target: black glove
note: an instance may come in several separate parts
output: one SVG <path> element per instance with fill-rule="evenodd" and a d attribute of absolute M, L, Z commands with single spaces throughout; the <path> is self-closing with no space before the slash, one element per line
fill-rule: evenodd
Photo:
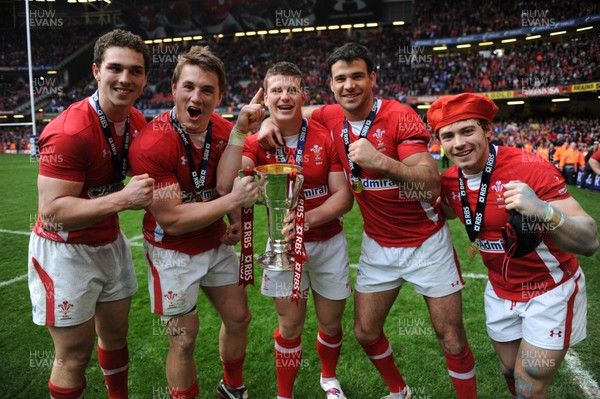
<path fill-rule="evenodd" d="M 502 229 L 502 234 L 504 241 L 505 252 L 509 258 L 518 258 L 526 255 L 536 249 L 544 237 L 545 231 L 540 223 L 529 222 L 525 225 L 523 221 L 523 216 L 519 213 L 515 211 L 509 211 L 510 215 L 508 221 Z"/>
<path fill-rule="evenodd" d="M 515 211 L 510 211 L 509 219 L 505 225 L 501 230 L 504 242 L 505 257 L 503 263 L 503 268 L 502 272 L 504 280 L 507 280 L 508 267 L 509 259 L 522 257 L 535 250 L 543 239 L 546 231 L 540 223 L 532 222 L 524 223 L 522 215 Z"/>

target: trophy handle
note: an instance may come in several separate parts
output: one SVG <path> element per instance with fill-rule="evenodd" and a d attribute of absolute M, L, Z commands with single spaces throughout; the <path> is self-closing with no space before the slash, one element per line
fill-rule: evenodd
<path fill-rule="evenodd" d="M 298 173 L 294 173 L 295 176 L 289 176 L 289 182 L 292 186 L 290 192 L 291 196 L 289 199 L 291 204 L 290 209 L 294 208 L 296 206 L 298 198 L 303 186 L 304 178 L 303 174 Z"/>
<path fill-rule="evenodd" d="M 242 178 L 248 176 L 252 176 L 257 184 L 260 185 L 260 181 L 261 177 L 256 173 L 254 173 L 254 169 L 250 168 L 245 168 L 247 169 L 240 169 L 238 172 L 239 177 Z M 263 195 L 262 196 L 260 189 L 258 192 L 258 198 L 255 204 L 262 205 L 266 205 Z"/>

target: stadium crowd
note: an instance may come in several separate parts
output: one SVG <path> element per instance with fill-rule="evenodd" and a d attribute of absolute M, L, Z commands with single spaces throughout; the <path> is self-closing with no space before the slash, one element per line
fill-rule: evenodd
<path fill-rule="evenodd" d="M 93 26 L 70 26 L 66 28 L 45 29 L 32 27 L 31 32 L 32 53 L 33 65 L 37 67 L 54 67 L 62 60 L 90 42 L 98 33 L 104 27 L 91 25 Z M 26 32 L 22 29 L 17 29 L 7 30 L 3 29 L 2 32 L 3 39 L 0 43 L 0 67 L 20 67 L 25 69 L 28 63 L 27 58 Z M 43 43 L 43 45 L 36 45 L 39 43 Z"/>
<path fill-rule="evenodd" d="M 499 5 L 469 6 L 448 4 L 447 0 L 421 3 L 415 10 L 415 22 L 409 27 L 381 26 L 382 30 L 326 31 L 288 35 L 269 35 L 262 38 L 208 37 L 203 39 L 226 64 L 228 81 L 221 105 L 229 110 L 240 109 L 262 84 L 262 78 L 274 60 L 285 60 L 295 63 L 304 71 L 309 104 L 332 104 L 334 99 L 329 86 L 325 54 L 351 39 L 367 45 L 377 60 L 377 98 L 404 100 L 409 96 L 449 94 L 524 89 L 600 81 L 600 39 L 595 33 L 581 34 L 573 38 L 559 37 L 551 41 L 534 41 L 512 46 L 507 45 L 500 51 L 481 52 L 475 49 L 434 54 L 411 46 L 411 40 L 462 35 L 521 27 L 528 11 L 538 10 L 540 15 L 557 21 L 600 13 L 600 5 L 579 1 L 567 5 L 554 0 L 544 2 L 536 0 L 524 6 L 521 2 L 505 2 Z M 500 121 L 495 125 L 496 140 L 505 145 L 538 147 L 545 142 L 557 144 L 574 141 L 582 148 L 600 139 L 600 127 L 596 118 L 567 118 L 546 117 L 535 120 Z M 170 79 L 177 55 L 188 50 L 190 42 L 151 45 L 152 65 L 147 86 L 135 106 L 141 110 L 170 108 L 172 104 Z M 52 66 L 91 40 L 99 27 L 71 27 L 67 29 L 32 29 L 33 44 L 44 40 L 47 46 L 36 46 L 33 56 L 35 65 Z M 9 111 L 28 101 L 29 87 L 25 77 L 6 77 L 0 83 L 0 111 Z M 25 37 L 10 30 L 6 39 L 0 43 L 0 66 L 9 68 L 26 65 Z M 43 106 L 47 112 L 60 113 L 76 99 L 90 94 L 93 86 L 92 74 L 54 96 Z M 29 140 L 22 138 L 25 128 L 2 133 L 0 149 L 23 148 Z"/>
<path fill-rule="evenodd" d="M 482 3 L 475 0 L 456 2 L 445 0 L 436 0 L 432 1 L 419 2 L 419 6 L 415 8 L 414 29 L 412 35 L 413 40 L 463 36 L 473 34 L 502 31 L 512 29 L 547 24 L 600 13 L 600 3 L 581 0 L 575 0 L 567 2 L 559 0 L 544 0 L 489 2 Z"/>
<path fill-rule="evenodd" d="M 402 101 L 407 96 L 453 94 L 464 92 L 481 92 L 507 90 L 517 90 L 582 83 L 600 80 L 600 38 L 591 32 L 573 39 L 549 42 L 535 42 L 504 48 L 503 53 L 486 53 L 475 50 L 443 54 L 427 54 L 411 47 L 405 27 L 390 29 L 384 36 L 378 32 L 354 32 L 352 38 L 370 46 L 378 62 L 378 96 L 382 98 L 394 98 Z M 324 56 L 330 48 L 341 45 L 349 39 L 347 33 L 342 31 L 328 31 L 317 34 L 308 34 L 268 36 L 260 40 L 228 37 L 215 40 L 209 38 L 206 43 L 225 61 L 229 78 L 222 104 L 227 107 L 239 108 L 256 90 L 262 83 L 262 77 L 273 59 L 284 59 L 296 63 L 305 71 L 310 104 L 329 104 L 334 102 L 326 74 L 321 73 L 324 67 Z M 187 50 L 188 44 L 152 45 L 153 65 L 146 90 L 136 105 L 141 109 L 164 108 L 170 104 L 170 75 L 178 53 Z M 0 85 L 0 109 L 12 109 L 28 99 L 27 84 L 19 81 L 13 84 Z M 56 107 L 67 107 L 93 79 L 89 77 L 75 84 L 77 92 L 53 98 Z M 227 51 L 234 46 L 237 52 Z"/>
<path fill-rule="evenodd" d="M 392 35 L 366 33 L 356 39 L 370 46 L 378 61 L 378 96 L 385 98 L 395 98 L 402 101 L 405 96 L 453 94 L 464 92 L 483 92 L 503 90 L 518 90 L 590 82 L 600 79 L 600 38 L 593 34 L 583 35 L 572 41 L 530 43 L 504 49 L 504 54 L 483 54 L 477 51 L 456 53 L 441 55 L 405 53 L 410 45 L 400 29 L 394 29 Z M 227 106 L 237 107 L 255 92 L 269 64 L 274 58 L 289 60 L 301 66 L 305 72 L 311 104 L 328 104 L 334 101 L 328 88 L 329 84 L 327 75 L 321 73 L 328 48 L 342 43 L 348 39 L 344 32 L 328 32 L 308 39 L 301 35 L 268 37 L 263 40 L 225 39 L 209 44 L 225 60 L 230 78 L 223 102 Z M 161 108 L 161 103 L 169 101 L 170 64 L 159 64 L 151 73 L 149 79 L 149 89 L 155 92 L 157 103 L 151 99 L 149 90 L 137 105 L 143 108 Z M 157 55 L 168 51 L 155 44 L 152 51 Z M 226 50 L 234 45 L 239 52 L 233 53 Z"/>

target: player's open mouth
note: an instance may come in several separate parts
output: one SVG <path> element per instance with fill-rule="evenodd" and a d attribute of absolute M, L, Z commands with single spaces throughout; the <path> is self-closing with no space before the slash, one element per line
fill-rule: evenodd
<path fill-rule="evenodd" d="M 130 93 L 131 91 L 132 90 L 121 88 L 114 88 L 114 89 L 118 94 L 125 95 Z"/>
<path fill-rule="evenodd" d="M 286 111 L 289 110 L 293 109 L 293 106 L 289 105 L 286 105 L 282 106 L 278 106 L 278 109 Z"/>
<path fill-rule="evenodd" d="M 201 114 L 203 112 L 199 109 L 193 107 L 189 107 L 188 109 L 188 113 L 191 119 L 195 119 L 199 117 Z"/>

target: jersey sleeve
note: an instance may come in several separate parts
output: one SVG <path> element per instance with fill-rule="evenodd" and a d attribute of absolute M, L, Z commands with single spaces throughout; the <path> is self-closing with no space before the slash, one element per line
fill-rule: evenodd
<path fill-rule="evenodd" d="M 398 114 L 397 137 L 397 150 L 400 160 L 401 161 L 413 154 L 423 152 L 428 152 L 428 146 L 431 136 L 424 123 L 415 111 L 407 107 L 404 107 Z"/>
<path fill-rule="evenodd" d="M 570 197 L 567 189 L 565 180 L 558 169 L 550 162 L 541 159 L 539 165 L 529 169 L 533 176 L 532 182 L 535 185 L 532 187 L 540 199 L 546 201 L 552 201 L 566 199 Z"/>
<path fill-rule="evenodd" d="M 312 112 L 311 119 L 321 124 L 324 124 L 324 118 L 323 120 L 324 114 L 323 116 L 325 107 L 320 107 Z"/>
<path fill-rule="evenodd" d="M 40 164 L 39 173 L 43 176 L 76 182 L 85 182 L 85 170 L 87 169 L 89 156 L 86 151 L 90 146 L 85 143 L 84 134 L 68 134 L 61 132 L 52 132 L 41 139 L 39 144 Z"/>

